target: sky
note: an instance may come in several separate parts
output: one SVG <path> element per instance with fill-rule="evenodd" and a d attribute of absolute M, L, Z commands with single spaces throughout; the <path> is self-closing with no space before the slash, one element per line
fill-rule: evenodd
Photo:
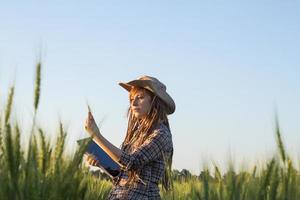
<path fill-rule="evenodd" d="M 118 147 L 124 139 L 127 124 L 126 111 L 129 105 L 127 92 L 119 86 L 117 82 L 126 82 L 143 75 L 155 76 L 167 86 L 167 91 L 176 102 L 176 112 L 169 116 L 174 146 L 173 168 L 180 170 L 186 168 L 197 175 L 206 164 L 217 163 L 224 171 L 232 158 L 239 166 L 244 165 L 251 167 L 255 163 L 259 163 L 273 155 L 276 150 L 274 131 L 275 111 L 277 110 L 280 126 L 286 147 L 289 153 L 298 159 L 300 154 L 300 127 L 299 123 L 300 109 L 300 12 L 300 3 L 295 1 L 141 1 L 87 1 L 83 2 L 65 1 L 30 1 L 14 3 L 1 1 L 0 6 L 0 103 L 0 111 L 3 108 L 9 86 L 16 84 L 16 93 L 14 105 L 14 117 L 23 127 L 23 137 L 26 142 L 33 114 L 34 71 L 36 62 L 41 58 L 43 64 L 41 96 L 37 124 L 47 130 L 48 138 L 54 138 L 60 119 L 69 133 L 67 147 L 71 149 L 76 147 L 76 140 L 88 136 L 84 131 L 83 125 L 87 113 L 86 102 L 91 105 L 95 118 L 101 125 L 102 134 Z"/>

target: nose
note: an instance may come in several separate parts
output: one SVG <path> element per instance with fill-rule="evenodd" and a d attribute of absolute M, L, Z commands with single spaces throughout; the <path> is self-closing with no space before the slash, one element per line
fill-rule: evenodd
<path fill-rule="evenodd" d="M 137 101 L 138 102 L 136 97 L 134 97 L 131 103 L 132 106 L 137 106 L 138 105 Z"/>

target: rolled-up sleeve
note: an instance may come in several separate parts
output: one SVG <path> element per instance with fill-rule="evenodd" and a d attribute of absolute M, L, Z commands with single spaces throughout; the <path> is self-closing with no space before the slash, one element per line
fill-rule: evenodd
<path fill-rule="evenodd" d="M 158 129 L 160 130 L 155 130 L 147 140 L 135 151 L 131 154 L 129 154 L 124 151 L 122 151 L 119 162 L 124 165 L 126 170 L 134 170 L 142 168 L 145 165 L 161 156 L 165 152 L 172 151 L 173 147 L 172 142 L 172 137 L 170 132 L 163 129 Z"/>

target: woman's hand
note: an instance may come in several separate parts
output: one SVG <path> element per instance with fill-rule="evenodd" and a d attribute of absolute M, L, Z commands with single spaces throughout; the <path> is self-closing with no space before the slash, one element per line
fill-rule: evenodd
<path fill-rule="evenodd" d="M 95 157 L 91 154 L 85 154 L 85 159 L 87 164 L 94 166 L 98 166 L 99 164 Z"/>
<path fill-rule="evenodd" d="M 98 127 L 91 112 L 88 112 L 88 116 L 85 123 L 85 130 L 89 133 L 92 138 L 94 138 L 96 136 L 100 137 L 99 136 L 101 135 Z"/>

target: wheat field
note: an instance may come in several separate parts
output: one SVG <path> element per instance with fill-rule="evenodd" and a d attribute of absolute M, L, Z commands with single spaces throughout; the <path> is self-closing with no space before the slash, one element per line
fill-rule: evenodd
<path fill-rule="evenodd" d="M 33 105 L 34 112 L 32 128 L 31 127 L 30 138 L 26 141 L 26 145 L 22 145 L 20 139 L 22 134 L 24 134 L 16 120 L 11 117 L 15 89 L 13 85 L 9 90 L 4 105 L 0 105 L 0 200 L 31 200 L 88 199 L 105 199 L 107 196 L 112 186 L 111 182 L 105 178 L 93 175 L 89 171 L 82 162 L 82 158 L 85 150 L 84 146 L 78 148 L 74 154 L 69 154 L 65 152 L 65 145 L 67 133 L 62 123 L 58 124 L 56 142 L 52 144 L 42 128 L 35 125 L 37 111 L 41 92 L 40 93 L 42 62 L 36 63 L 36 78 L 34 90 Z M 203 170 L 199 176 L 194 176 L 188 173 L 180 173 L 176 170 L 172 171 L 173 189 L 167 192 L 161 190 L 162 199 L 179 199 L 186 200 L 190 199 L 213 200 L 300 200 L 300 175 L 294 163 L 286 151 L 283 143 L 278 121 L 276 121 L 276 134 L 278 151 L 272 159 L 265 160 L 264 166 L 258 170 L 256 166 L 252 170 L 236 172 L 233 167 L 228 167 L 227 172 L 221 172 L 218 166 L 215 166 L 213 170 Z"/>

